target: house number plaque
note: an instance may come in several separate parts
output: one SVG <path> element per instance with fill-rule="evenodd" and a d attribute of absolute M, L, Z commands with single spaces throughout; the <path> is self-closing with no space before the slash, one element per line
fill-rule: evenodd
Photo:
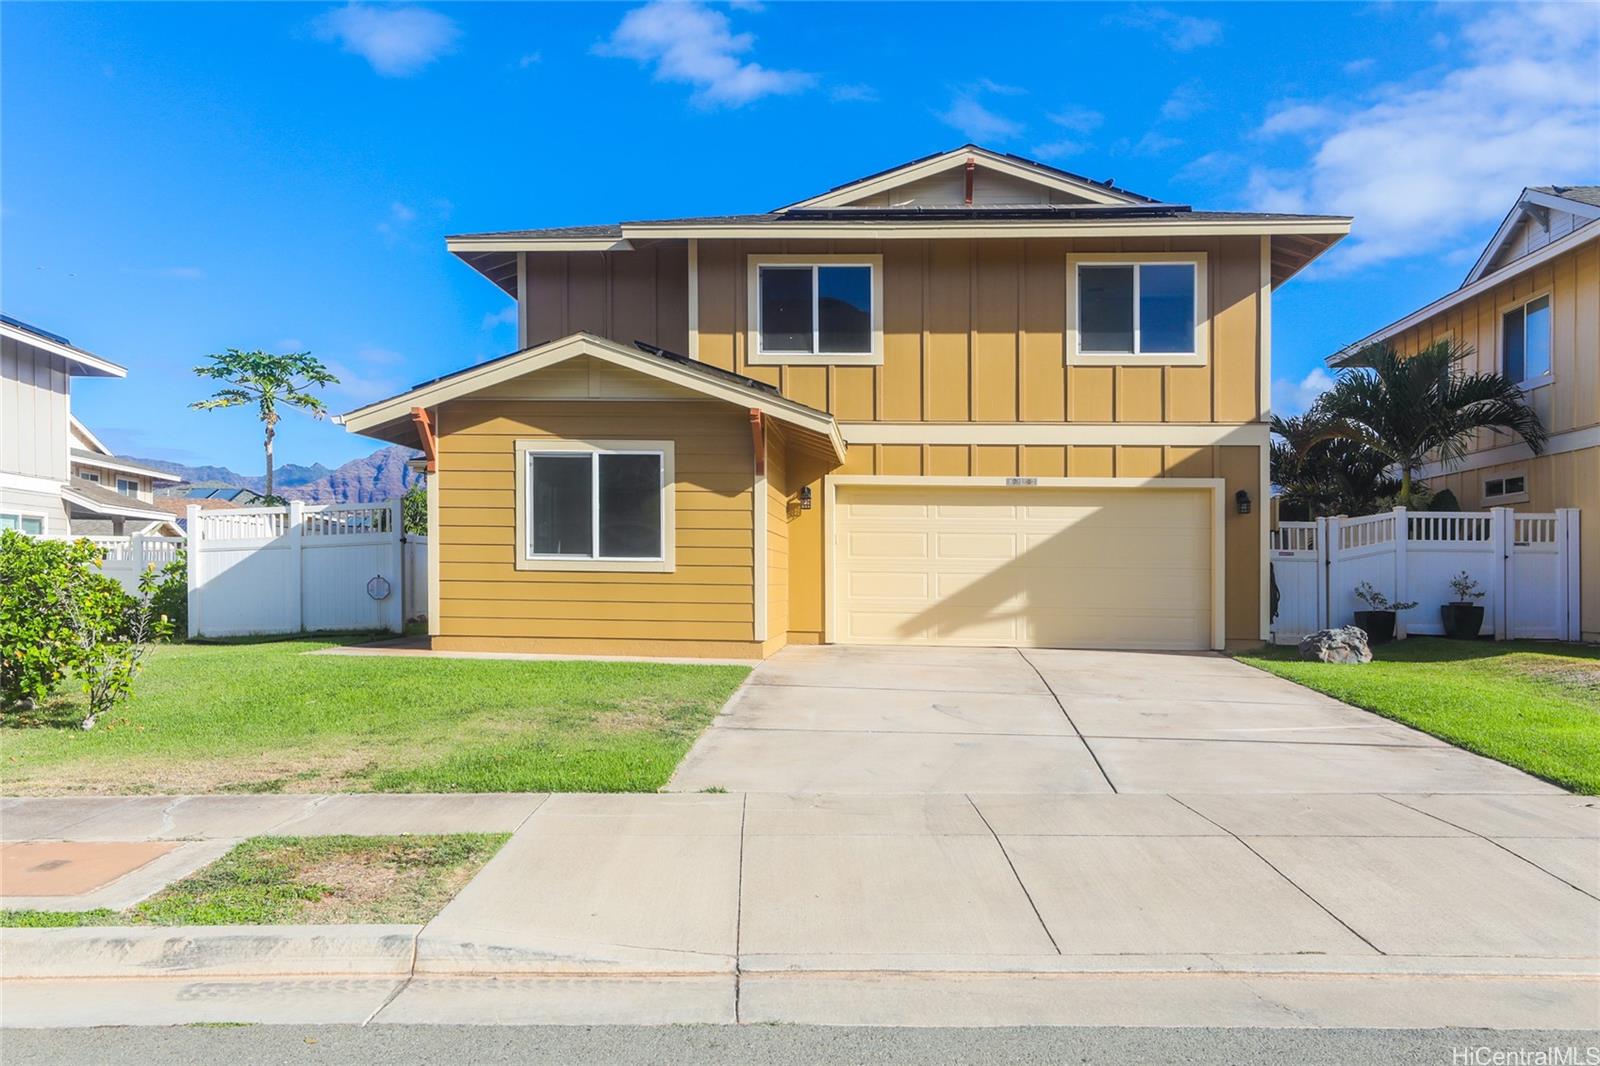
<path fill-rule="evenodd" d="M 1037 477 L 1007 477 L 1005 481 L 1006 486 L 1011 487 L 1036 486 L 1038 482 Z"/>

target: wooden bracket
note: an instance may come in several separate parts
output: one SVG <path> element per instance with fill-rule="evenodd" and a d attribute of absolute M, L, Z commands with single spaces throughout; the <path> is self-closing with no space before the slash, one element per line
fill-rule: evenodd
<path fill-rule="evenodd" d="M 429 416 L 425 408 L 419 406 L 411 408 L 411 417 L 417 429 L 426 461 L 426 471 L 431 474 L 437 470 L 437 443 Z"/>
<path fill-rule="evenodd" d="M 759 476 L 765 476 L 766 441 L 763 414 L 759 409 L 751 408 L 749 414 L 755 460 L 755 473 Z"/>

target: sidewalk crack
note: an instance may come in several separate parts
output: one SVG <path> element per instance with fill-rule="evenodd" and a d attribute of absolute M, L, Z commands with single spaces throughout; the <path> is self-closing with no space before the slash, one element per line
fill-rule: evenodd
<path fill-rule="evenodd" d="M 734 1024 L 741 1024 L 742 964 L 742 897 L 746 819 L 748 804 L 748 793 L 743 793 L 741 800 L 741 818 L 737 867 L 735 948 L 733 959 L 733 969 L 734 987 L 733 992 Z"/>
<path fill-rule="evenodd" d="M 369 1025 L 409 987 L 416 975 L 418 952 L 418 944 L 424 926 L 419 926 L 413 936 L 409 966 L 399 983 L 367 1017 L 361 1024 L 361 1028 Z"/>

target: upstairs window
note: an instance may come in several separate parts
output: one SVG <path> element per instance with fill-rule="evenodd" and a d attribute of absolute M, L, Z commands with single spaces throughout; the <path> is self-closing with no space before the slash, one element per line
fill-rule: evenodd
<path fill-rule="evenodd" d="M 1512 383 L 1540 383 L 1551 374 L 1551 297 L 1546 293 L 1504 313 L 1502 323 L 1502 372 Z"/>
<path fill-rule="evenodd" d="M 1204 303 L 1204 259 L 1196 255 L 1155 258 L 1087 255 L 1069 257 L 1069 361 L 1088 363 L 1203 363 L 1205 358 L 1201 308 Z"/>
<path fill-rule="evenodd" d="M 525 569 L 671 569 L 671 444 L 652 442 L 558 443 L 518 442 L 520 464 L 518 528 L 521 547 L 518 566 Z"/>
<path fill-rule="evenodd" d="M 80 471 L 78 476 L 82 479 L 89 482 L 98 484 L 101 480 L 100 473 L 86 470 Z"/>
<path fill-rule="evenodd" d="M 1519 502 L 1527 500 L 1528 496 L 1525 475 L 1518 474 L 1502 477 L 1485 479 L 1483 495 L 1485 502 Z"/>
<path fill-rule="evenodd" d="M 799 256 L 751 257 L 750 360 L 753 364 L 815 361 L 828 362 L 877 362 L 881 357 L 881 285 L 879 256 L 853 256 L 808 262 Z"/>
<path fill-rule="evenodd" d="M 120 477 L 116 479 L 116 491 L 120 494 L 131 496 L 136 496 L 138 492 L 138 484 L 136 480 L 123 478 Z"/>

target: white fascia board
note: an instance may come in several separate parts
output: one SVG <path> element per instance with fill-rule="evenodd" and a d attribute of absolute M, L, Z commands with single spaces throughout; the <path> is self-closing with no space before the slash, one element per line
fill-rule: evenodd
<path fill-rule="evenodd" d="M 1055 222 L 1028 220 L 955 221 L 948 223 L 934 223 L 781 221 L 757 224 L 728 224 L 628 223 L 623 230 L 630 237 L 661 239 L 716 238 L 731 239 L 759 239 L 763 238 L 884 240 L 905 239 L 1005 239 L 1035 237 L 1096 237 L 1247 236 L 1269 235 L 1344 236 L 1350 231 L 1350 220 L 1342 218 L 1310 221 L 1215 220 L 1183 221 L 1180 216 L 1175 220 L 1075 220 Z"/>
<path fill-rule="evenodd" d="M 157 469 L 128 462 L 109 454 L 79 455 L 74 454 L 70 456 L 72 464 L 79 465 L 101 467 L 112 470 L 133 473 L 156 480 L 176 483 L 184 481 L 182 477 Z"/>
<path fill-rule="evenodd" d="M 1524 192 L 1523 202 L 1533 203 L 1583 217 L 1594 219 L 1600 218 L 1600 206 L 1590 204 L 1558 195 L 1530 189 Z"/>
<path fill-rule="evenodd" d="M 970 156 L 986 167 L 1026 181 L 1082 197 L 1095 203 L 1120 205 L 1145 203 L 1145 200 L 1093 183 L 1042 171 L 978 148 L 968 146 L 947 152 L 933 158 L 901 167 L 777 209 L 779 211 L 840 206 L 884 190 L 911 183 L 926 177 L 963 166 Z"/>
<path fill-rule="evenodd" d="M 453 253 L 470 252 L 574 252 L 597 251 L 631 251 L 633 246 L 627 239 L 611 237 L 597 238 L 557 238 L 511 237 L 477 238 L 465 237 L 461 238 L 447 238 L 447 250 Z"/>
<path fill-rule="evenodd" d="M 1437 462 L 1429 463 L 1418 470 L 1417 477 L 1423 479 L 1433 478 L 1449 473 L 1458 473 L 1536 458 L 1527 444 L 1520 441 L 1513 443 L 1469 453 L 1458 462 L 1448 465 Z M 1548 440 L 1541 456 L 1561 454 L 1600 447 L 1600 425 L 1553 435 Z"/>
<path fill-rule="evenodd" d="M 0 334 L 18 342 L 59 357 L 85 369 L 81 372 L 92 376 L 127 377 L 126 368 L 85 351 L 58 342 L 4 322 L 0 322 Z"/>
<path fill-rule="evenodd" d="M 71 427 L 81 438 L 95 450 L 107 456 L 112 454 L 109 448 L 75 415 L 70 415 Z"/>
<path fill-rule="evenodd" d="M 1370 344 L 1379 342 L 1482 294 L 1511 278 L 1537 267 L 1589 241 L 1600 237 L 1600 225 L 1591 222 L 1540 249 L 1478 279 L 1408 315 L 1342 348 L 1323 359 L 1329 367 L 1339 367 L 1343 358 Z"/>

